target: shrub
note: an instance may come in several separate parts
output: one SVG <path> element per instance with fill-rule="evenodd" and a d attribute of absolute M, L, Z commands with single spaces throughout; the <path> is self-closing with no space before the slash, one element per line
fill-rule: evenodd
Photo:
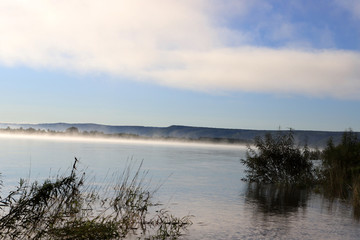
<path fill-rule="evenodd" d="M 241 159 L 241 162 L 247 167 L 245 181 L 263 183 L 290 184 L 307 185 L 313 180 L 312 167 L 312 163 L 310 160 L 310 152 L 306 145 L 302 150 L 294 144 L 293 132 L 283 133 L 279 131 L 274 137 L 272 134 L 266 134 L 264 138 L 260 137 L 255 138 L 255 144 L 256 150 L 249 146 L 245 159 Z"/>

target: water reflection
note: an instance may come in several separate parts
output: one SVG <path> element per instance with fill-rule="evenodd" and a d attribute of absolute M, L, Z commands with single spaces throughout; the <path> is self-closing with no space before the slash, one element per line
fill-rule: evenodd
<path fill-rule="evenodd" d="M 305 208 L 309 197 L 309 192 L 306 190 L 302 190 L 295 187 L 281 187 L 273 185 L 261 185 L 254 183 L 250 183 L 247 187 L 245 195 L 245 202 L 254 206 L 254 209 L 258 212 L 263 213 L 267 215 L 280 214 L 284 216 L 291 214 L 295 212 L 298 212 L 299 208 Z"/>
<path fill-rule="evenodd" d="M 312 192 L 311 190 L 301 189 L 293 187 L 280 187 L 273 185 L 260 185 L 254 183 L 245 185 L 244 198 L 244 214 L 246 214 L 248 225 L 246 238 L 250 237 L 254 239 L 339 239 L 359 239 L 359 224 L 351 206 L 348 201 L 344 201 L 340 199 L 330 199 L 321 194 Z"/>
<path fill-rule="evenodd" d="M 296 217 L 300 210 L 305 214 L 309 203 L 312 207 L 316 206 L 321 212 L 325 212 L 332 216 L 347 216 L 358 222 L 360 221 L 360 209 L 353 207 L 350 201 L 312 192 L 311 190 L 301 189 L 294 187 L 281 187 L 269 184 L 265 185 L 260 185 L 255 183 L 247 184 L 245 195 L 245 203 L 252 207 L 254 212 L 254 217 L 257 219 L 260 213 L 266 220 L 269 216 L 288 217 Z"/>
<path fill-rule="evenodd" d="M 249 221 L 247 237 L 250 237 L 254 239 L 313 239 L 306 235 L 309 230 L 303 231 L 303 224 L 297 225 L 306 219 L 307 211 L 307 206 L 310 196 L 308 192 L 294 187 L 281 187 L 269 184 L 265 185 L 261 185 L 254 183 L 246 184 L 244 194 L 245 211 L 247 216 L 247 221 Z"/>

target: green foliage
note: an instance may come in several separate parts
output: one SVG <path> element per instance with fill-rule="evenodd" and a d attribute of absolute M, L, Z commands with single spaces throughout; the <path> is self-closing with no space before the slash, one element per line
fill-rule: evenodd
<path fill-rule="evenodd" d="M 134 175 L 129 167 L 120 175 L 116 175 L 115 184 L 111 184 L 99 189 L 89 184 L 85 184 L 85 173 L 79 173 L 77 169 L 77 160 L 76 160 L 69 175 L 46 180 L 41 184 L 35 182 L 31 184 L 27 181 L 21 180 L 19 186 L 5 198 L 1 199 L 0 212 L 0 239 L 75 239 L 79 240 L 92 239 L 122 239 L 132 234 L 137 234 L 141 233 L 144 237 L 158 239 L 173 239 L 179 237 L 182 233 L 191 223 L 189 217 L 178 218 L 168 214 L 163 208 L 158 214 L 149 219 L 149 208 L 156 205 L 151 202 L 153 193 L 144 184 L 146 172 L 141 175 L 141 164 Z M 155 236 L 149 233 L 155 231 Z"/>
<path fill-rule="evenodd" d="M 286 134 L 279 131 L 276 135 L 266 134 L 264 138 L 258 136 L 255 140 L 255 145 L 256 149 L 253 149 L 250 145 L 248 148 L 246 159 L 241 159 L 241 162 L 247 167 L 245 180 L 251 182 L 285 184 L 292 184 L 305 185 L 310 183 L 313 177 L 312 170 L 312 163 L 310 160 L 310 152 L 306 145 L 303 149 L 301 149 L 295 145 L 292 131 L 290 131 Z"/>

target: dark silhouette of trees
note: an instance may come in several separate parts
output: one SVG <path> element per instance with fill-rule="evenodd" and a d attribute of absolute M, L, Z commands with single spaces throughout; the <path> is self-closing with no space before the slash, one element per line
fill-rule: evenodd
<path fill-rule="evenodd" d="M 78 134 L 79 132 L 78 128 L 74 127 L 70 127 L 66 129 L 66 133 L 74 134 Z"/>

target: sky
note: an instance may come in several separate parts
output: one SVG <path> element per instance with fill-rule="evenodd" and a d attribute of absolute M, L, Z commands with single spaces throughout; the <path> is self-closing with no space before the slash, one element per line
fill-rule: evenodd
<path fill-rule="evenodd" d="M 58 122 L 153 126 L 165 127 L 171 125 L 179 125 L 252 129 L 274 129 L 319 130 L 342 131 L 349 128 L 360 132 L 360 0 L 176 0 L 31 0 L 0 0 L 0 123 L 53 123 Z"/>

